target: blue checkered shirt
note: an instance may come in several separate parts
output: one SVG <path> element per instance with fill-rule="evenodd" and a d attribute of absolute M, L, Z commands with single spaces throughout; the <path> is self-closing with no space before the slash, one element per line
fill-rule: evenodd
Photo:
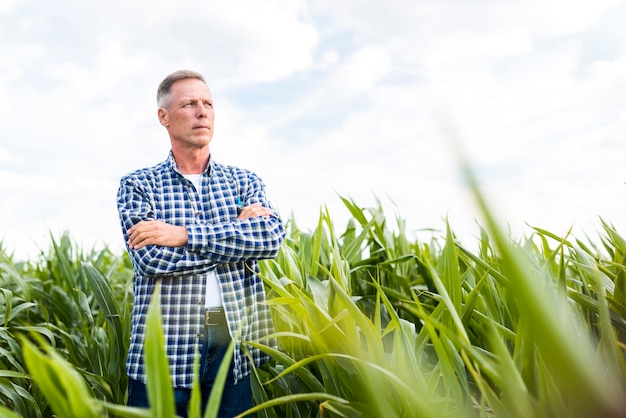
<path fill-rule="evenodd" d="M 192 387 L 194 352 L 202 343 L 204 331 L 205 296 L 207 273 L 215 270 L 221 289 L 223 304 L 231 336 L 241 329 L 241 335 L 233 355 L 235 382 L 250 373 L 251 363 L 241 350 L 240 341 L 252 341 L 262 339 L 273 331 L 269 309 L 265 303 L 265 293 L 262 281 L 258 276 L 257 260 L 276 257 L 285 234 L 282 222 L 277 215 L 237 220 L 239 206 L 246 206 L 256 202 L 271 208 L 265 194 L 265 187 L 261 179 L 251 171 L 216 163 L 211 159 L 201 179 L 201 190 L 197 191 L 192 182 L 182 176 L 171 153 L 167 160 L 153 167 L 135 171 L 121 178 L 117 202 L 124 239 L 128 240 L 127 229 L 142 220 L 158 220 L 187 227 L 188 243 L 186 247 L 149 246 L 139 249 L 128 250 L 134 267 L 133 291 L 134 299 L 131 320 L 131 339 L 126 364 L 129 377 L 146 382 L 143 359 L 144 337 L 147 309 L 156 284 L 161 283 L 162 322 L 170 370 L 174 387 Z M 259 367 L 268 357 L 256 349 L 250 348 L 254 364 Z M 272 345 L 275 341 L 261 342 Z"/>

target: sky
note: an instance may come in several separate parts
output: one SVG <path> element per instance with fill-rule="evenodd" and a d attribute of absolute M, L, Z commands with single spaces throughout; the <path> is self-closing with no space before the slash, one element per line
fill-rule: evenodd
<path fill-rule="evenodd" d="M 527 235 L 530 227 L 540 227 L 562 237 L 572 228 L 579 238 L 600 236 L 602 218 L 626 236 L 626 173 L 626 2 L 617 0 L 341 0 L 183 0 L 179 1 L 149 0 L 90 2 L 75 0 L 0 0 L 0 238 L 3 247 L 17 258 L 29 258 L 50 247 L 50 234 L 56 237 L 66 231 L 80 247 L 124 249 L 115 200 L 120 177 L 131 171 L 163 161 L 169 152 L 169 138 L 157 118 L 156 87 L 166 75 L 183 67 L 202 72 L 211 88 L 217 111 L 211 153 L 216 161 L 248 168 L 259 174 L 267 186 L 268 197 L 286 220 L 293 216 L 301 230 L 315 227 L 321 209 L 326 208 L 339 226 L 350 217 L 340 198 L 349 198 L 362 207 L 383 206 L 392 227 L 397 217 L 405 220 L 408 233 L 425 240 L 423 234 L 442 235 L 447 221 L 462 242 L 471 247 L 484 223 L 459 168 L 458 154 L 465 155 L 498 221 L 515 237 Z"/>

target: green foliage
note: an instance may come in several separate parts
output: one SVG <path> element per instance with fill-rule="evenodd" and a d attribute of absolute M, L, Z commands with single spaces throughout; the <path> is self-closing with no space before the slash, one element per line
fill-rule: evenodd
<path fill-rule="evenodd" d="M 246 342 L 268 352 L 273 360 L 253 372 L 254 413 L 261 417 L 581 417 L 616 416 L 625 409 L 626 379 L 626 241 L 605 221 L 598 245 L 532 227 L 530 236 L 517 242 L 506 236 L 474 187 L 486 221 L 475 252 L 467 249 L 455 236 L 449 224 L 443 234 L 423 243 L 410 237 L 401 218 L 392 225 L 380 206 L 365 209 L 348 199 L 343 201 L 352 218 L 340 233 L 327 210 L 321 212 L 317 227 L 310 231 L 299 230 L 292 219 L 288 226 L 288 235 L 278 258 L 261 264 L 280 349 L 275 351 L 259 341 Z M 84 416 L 103 414 L 125 417 L 173 416 L 173 399 L 162 339 L 158 304 L 151 305 L 147 362 L 152 410 L 125 407 L 126 377 L 124 363 L 129 333 L 132 269 L 127 256 L 111 254 L 108 250 L 80 253 L 65 234 L 36 262 L 16 262 L 0 249 L 0 404 L 22 417 L 59 416 L 83 408 Z M 205 417 L 215 416 L 219 401 L 217 390 L 208 406 Z M 190 416 L 200 417 L 200 409 L 194 405 Z M 225 379 L 228 366 L 225 362 L 219 378 Z"/>
<path fill-rule="evenodd" d="M 124 361 L 128 337 L 130 300 L 129 285 L 132 275 L 129 259 L 112 254 L 108 249 L 84 253 L 74 248 L 68 235 L 63 235 L 58 241 L 53 238 L 49 254 L 40 253 L 40 259 L 30 262 L 14 262 L 10 256 L 0 249 L 0 324 L 0 369 L 15 372 L 12 376 L 0 375 L 0 403 L 24 417 L 52 416 L 48 402 L 27 371 L 20 341 L 21 336 L 39 344 L 45 340 L 86 379 L 95 398 L 117 403 L 124 402 L 126 381 Z M 106 272 L 106 277 L 101 272 Z"/>
<path fill-rule="evenodd" d="M 41 351 L 32 343 L 25 338 L 23 342 L 24 356 L 26 364 L 33 378 L 43 390 L 52 409 L 58 416 L 67 417 L 75 417 L 79 416 L 87 418 L 100 416 L 98 408 L 94 399 L 93 393 L 79 373 L 58 353 L 49 345 L 42 341 L 41 337 L 37 337 L 40 343 L 45 348 L 46 354 Z"/>
<path fill-rule="evenodd" d="M 577 417 L 618 416 L 625 404 L 624 329 L 624 240 L 607 224 L 602 240 L 609 259 L 579 242 L 573 243 L 542 230 L 522 242 L 515 242 L 504 236 L 485 204 L 483 208 L 491 233 L 483 231 L 477 255 L 462 247 L 448 225 L 443 244 L 436 241 L 425 244 L 409 240 L 400 219 L 395 232 L 387 227 L 381 208 L 358 208 L 354 202 L 344 200 L 353 217 L 344 234 L 337 235 L 328 213 L 322 213 L 317 229 L 310 234 L 292 229 L 280 258 L 265 263 L 263 272 L 270 294 L 278 336 L 284 351 L 266 368 L 271 376 L 259 401 L 282 398 L 300 392 L 324 390 L 344 401 L 341 406 L 330 401 L 272 406 L 266 402 L 268 416 L 312 416 L 324 409 L 329 416 L 455 416 Z"/>

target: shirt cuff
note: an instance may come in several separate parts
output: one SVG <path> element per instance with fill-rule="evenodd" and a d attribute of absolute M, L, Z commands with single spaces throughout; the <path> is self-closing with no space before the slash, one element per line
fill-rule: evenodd
<path fill-rule="evenodd" d="M 206 226 L 198 225 L 188 225 L 186 226 L 188 238 L 187 248 L 189 251 L 196 252 L 200 251 L 204 247 L 203 238 L 207 235 L 205 230 Z"/>

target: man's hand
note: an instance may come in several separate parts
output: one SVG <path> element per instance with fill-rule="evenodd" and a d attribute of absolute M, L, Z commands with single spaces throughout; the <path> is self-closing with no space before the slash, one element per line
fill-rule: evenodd
<path fill-rule="evenodd" d="M 128 244 L 130 249 L 139 249 L 149 245 L 158 245 L 168 247 L 181 247 L 187 245 L 188 240 L 187 231 L 185 226 L 177 226 L 160 221 L 141 221 L 128 230 L 129 237 Z"/>
<path fill-rule="evenodd" d="M 253 203 L 253 204 L 243 207 L 241 213 L 239 214 L 237 219 L 242 220 L 255 217 L 262 216 L 269 216 L 273 214 L 273 210 L 267 208 L 262 206 L 261 203 Z"/>

